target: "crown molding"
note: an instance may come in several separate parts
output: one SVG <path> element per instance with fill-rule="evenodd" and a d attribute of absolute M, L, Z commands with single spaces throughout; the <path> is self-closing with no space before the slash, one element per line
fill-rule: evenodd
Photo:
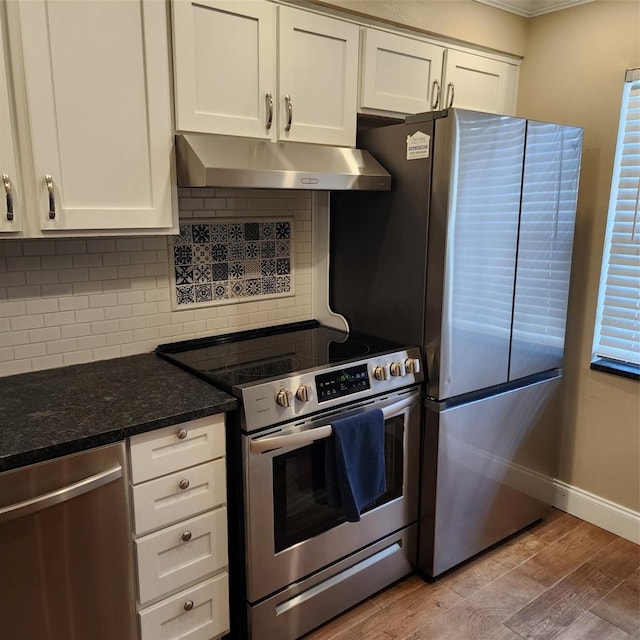
<path fill-rule="evenodd" d="M 474 1 L 513 13 L 528 18 L 534 17 L 548 13 L 587 3 L 594 0 L 474 0 Z"/>

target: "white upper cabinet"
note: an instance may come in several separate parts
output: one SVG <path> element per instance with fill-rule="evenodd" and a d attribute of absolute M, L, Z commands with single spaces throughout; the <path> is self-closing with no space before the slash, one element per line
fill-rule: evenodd
<path fill-rule="evenodd" d="M 515 104 L 518 68 L 516 64 L 468 51 L 453 49 L 421 39 L 370 28 L 364 28 L 360 68 L 360 84 L 359 111 L 363 113 L 401 117 L 407 114 L 443 109 L 451 106 L 480 111 L 513 115 Z"/>
<path fill-rule="evenodd" d="M 279 88 L 278 117 L 280 138 L 304 142 L 320 142 L 333 145 L 355 146 L 357 94 L 359 29 L 356 25 L 288 7 L 279 7 Z"/>
<path fill-rule="evenodd" d="M 173 0 L 173 30 L 176 121 L 178 130 L 350 146 L 355 145 L 359 29 L 356 25 L 333 18 L 260 0 Z"/>
<path fill-rule="evenodd" d="M 21 201 L 18 186 L 18 173 L 14 147 L 14 139 L 12 127 L 12 121 L 9 98 L 9 81 L 5 62 L 3 38 L 3 26 L 2 15 L 0 15 L 0 234 L 18 232 L 22 229 L 21 220 Z"/>
<path fill-rule="evenodd" d="M 410 114 L 423 112 L 437 109 L 441 95 L 441 77 L 445 49 L 441 46 L 391 33 L 372 29 L 363 29 L 360 106 L 361 111 L 372 110 Z"/>
<path fill-rule="evenodd" d="M 276 85 L 275 78 L 276 47 L 275 42 L 276 6 L 262 0 L 237 2 L 226 0 L 173 0 L 173 30 L 175 99 L 177 128 L 184 131 L 213 132 L 260 138 L 273 138 L 276 124 L 273 115 Z"/>
<path fill-rule="evenodd" d="M 170 231 L 175 227 L 172 187 L 173 139 L 167 14 L 165 4 L 154 0 L 120 0 L 116 2 L 97 2 L 31 0 L 9 4 L 17 32 L 11 52 L 19 52 L 15 63 L 22 73 L 30 140 L 29 154 L 32 162 L 31 186 L 37 206 L 31 236 L 46 232 L 82 232 L 93 235 L 99 232 Z"/>
<path fill-rule="evenodd" d="M 515 99 L 517 66 L 476 54 L 450 49 L 446 53 L 446 58 L 443 76 L 444 97 L 443 108 L 450 106 L 494 113 L 512 115 L 515 109 Z"/>

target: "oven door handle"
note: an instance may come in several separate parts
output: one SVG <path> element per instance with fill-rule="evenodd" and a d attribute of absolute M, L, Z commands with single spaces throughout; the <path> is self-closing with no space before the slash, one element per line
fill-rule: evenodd
<path fill-rule="evenodd" d="M 251 441 L 250 444 L 250 450 L 252 454 L 257 454 L 272 450 L 293 446 L 309 445 L 314 441 L 330 437 L 333 431 L 333 426 L 330 424 L 291 434 L 269 437 Z M 412 395 L 389 406 L 382 408 L 383 415 L 385 420 L 397 415 L 416 402 L 416 394 Z"/>

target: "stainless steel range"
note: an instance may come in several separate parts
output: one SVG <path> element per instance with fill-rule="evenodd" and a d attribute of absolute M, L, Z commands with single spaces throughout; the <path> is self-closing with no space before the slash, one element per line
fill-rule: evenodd
<path fill-rule="evenodd" d="M 230 537 L 244 541 L 230 558 L 238 563 L 229 570 L 245 577 L 239 590 L 246 603 L 246 629 L 238 622 L 233 637 L 246 635 L 254 640 L 293 640 L 410 572 L 415 565 L 421 406 L 419 385 L 423 378 L 419 351 L 367 336 L 346 333 L 310 322 L 167 345 L 157 348 L 161 356 L 238 396 L 242 408 L 228 432 L 231 464 L 240 468 L 230 479 L 229 510 L 233 511 L 233 483 L 241 484 L 243 499 L 236 530 Z M 359 522 L 351 522 L 328 495 L 325 473 L 327 443 L 332 437 L 332 422 L 378 408 L 384 415 L 384 459 L 385 493 L 363 509 Z"/>

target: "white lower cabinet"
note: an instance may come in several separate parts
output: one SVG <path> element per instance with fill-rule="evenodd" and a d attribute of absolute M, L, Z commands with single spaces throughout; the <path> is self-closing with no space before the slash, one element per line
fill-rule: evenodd
<path fill-rule="evenodd" d="M 192 467 L 133 486 L 134 519 L 136 534 L 140 535 L 224 503 L 226 498 L 225 465 L 224 458 Z"/>
<path fill-rule="evenodd" d="M 229 631 L 228 564 L 224 417 L 215 415 L 129 438 L 129 449 L 137 574 L 138 615 L 142 640 L 208 640 L 220 637 Z"/>
<path fill-rule="evenodd" d="M 229 630 L 228 592 L 228 577 L 226 573 L 196 585 L 139 612 L 142 640 L 201 640 L 220 637 Z"/>
<path fill-rule="evenodd" d="M 135 542 L 139 570 L 138 575 L 139 597 L 140 604 L 145 605 L 162 595 L 227 566 L 227 529 L 226 508 L 220 508 L 181 522 L 138 539 Z"/>

